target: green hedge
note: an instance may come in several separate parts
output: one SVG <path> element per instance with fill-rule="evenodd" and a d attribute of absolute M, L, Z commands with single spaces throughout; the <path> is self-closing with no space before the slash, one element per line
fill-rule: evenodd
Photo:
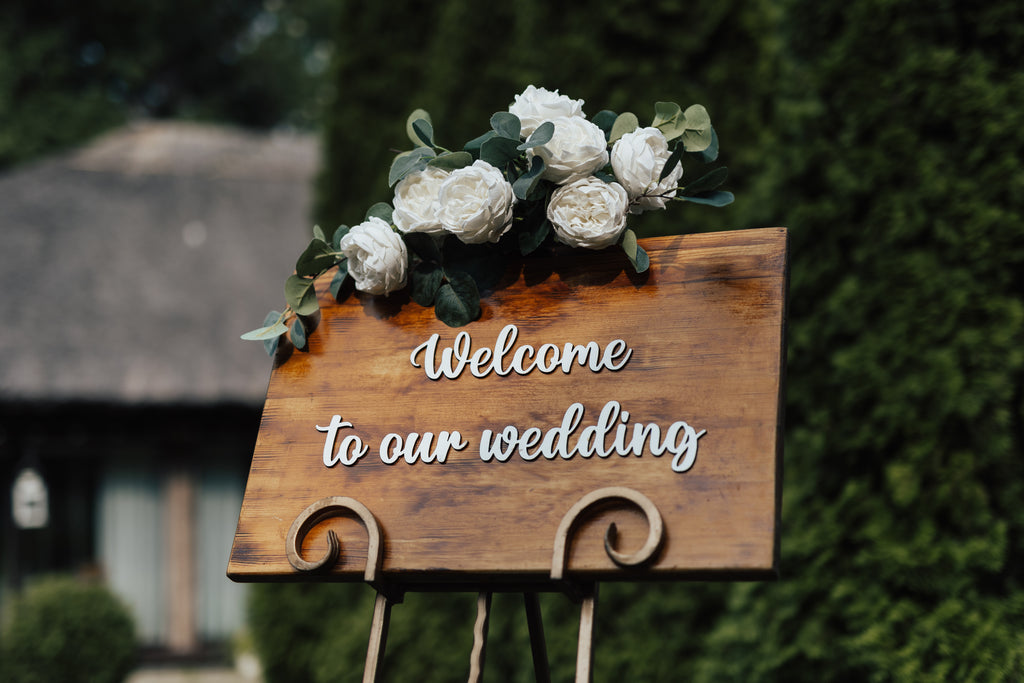
<path fill-rule="evenodd" d="M 0 637 L 0 679 L 9 683 L 118 683 L 126 678 L 135 663 L 136 643 L 133 621 L 126 607 L 105 587 L 62 577 L 54 577 L 35 582 L 11 603 L 9 617 Z"/>

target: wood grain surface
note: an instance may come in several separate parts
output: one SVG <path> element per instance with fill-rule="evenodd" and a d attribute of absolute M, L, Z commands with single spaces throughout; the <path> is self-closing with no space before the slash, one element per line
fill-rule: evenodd
<path fill-rule="evenodd" d="M 647 496 L 662 515 L 665 536 L 654 558 L 639 567 L 618 568 L 603 549 L 606 529 L 615 522 L 618 550 L 628 553 L 647 542 L 648 524 L 637 507 L 622 500 L 588 511 L 569 539 L 566 575 L 599 580 L 773 575 L 777 567 L 787 247 L 786 229 L 772 228 L 646 239 L 641 243 L 651 257 L 650 271 L 638 276 L 618 248 L 599 252 L 567 251 L 510 265 L 499 285 L 482 299 L 482 318 L 461 329 L 450 329 L 404 295 L 376 297 L 354 293 L 339 303 L 327 292 L 330 274 L 317 283 L 322 313 L 306 352 L 296 351 L 274 364 L 228 571 L 233 580 L 363 580 L 368 536 L 357 516 L 320 521 L 306 536 L 300 552 L 309 560 L 326 553 L 329 528 L 340 538 L 340 558 L 332 568 L 316 575 L 297 571 L 288 561 L 285 541 L 292 523 L 307 506 L 329 496 L 351 497 L 366 506 L 381 525 L 382 575 L 389 582 L 545 581 L 550 573 L 556 532 L 566 512 L 588 493 L 606 487 L 626 487 Z M 505 462 L 481 460 L 480 445 L 483 430 L 558 428 L 569 405 L 580 402 L 586 411 L 572 443 L 611 400 L 629 412 L 628 425 L 654 423 L 664 430 L 682 420 L 699 432 L 697 457 L 687 472 L 673 472 L 671 453 L 524 460 L 516 453 Z M 473 376 L 466 370 L 456 379 L 430 379 L 410 362 L 410 352 L 437 332 L 441 348 L 452 345 L 462 330 L 471 336 L 472 348 L 491 347 L 507 324 L 517 325 L 516 346 L 597 342 L 602 348 L 621 338 L 633 353 L 618 372 L 576 366 L 569 372 Z M 384 464 L 377 449 L 387 434 L 434 433 L 458 430 L 468 446 L 449 452 L 445 461 Z M 335 414 L 353 425 L 337 436 L 358 435 L 369 451 L 352 466 L 324 466 L 325 432 Z"/>

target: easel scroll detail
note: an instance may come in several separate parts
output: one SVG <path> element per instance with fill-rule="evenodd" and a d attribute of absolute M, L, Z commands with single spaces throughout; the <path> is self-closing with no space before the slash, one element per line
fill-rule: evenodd
<path fill-rule="evenodd" d="M 366 506 L 353 498 L 340 496 L 324 497 L 310 505 L 297 516 L 290 527 L 286 540 L 286 551 L 289 562 L 297 571 L 306 572 L 328 569 L 336 564 L 340 556 L 341 548 L 340 540 L 334 530 L 329 530 L 327 536 L 328 550 L 320 559 L 312 562 L 301 558 L 301 547 L 306 535 L 318 524 L 327 519 L 348 513 L 357 516 L 368 533 L 367 560 L 364 576 L 365 582 L 373 582 L 377 580 L 382 561 L 381 550 L 382 532 L 378 521 Z"/>
<path fill-rule="evenodd" d="M 604 542 L 605 550 L 610 559 L 619 567 L 634 567 L 649 561 L 659 551 L 664 535 L 664 524 L 658 509 L 648 497 L 632 489 L 625 487 L 606 487 L 587 494 L 574 504 L 562 519 L 555 536 L 551 575 L 552 580 L 563 580 L 567 561 L 571 536 L 584 512 L 601 503 L 622 500 L 635 504 L 644 514 L 648 525 L 648 536 L 643 546 L 635 552 L 630 554 L 623 553 L 615 549 L 617 531 L 615 523 L 610 524 L 606 532 Z"/>

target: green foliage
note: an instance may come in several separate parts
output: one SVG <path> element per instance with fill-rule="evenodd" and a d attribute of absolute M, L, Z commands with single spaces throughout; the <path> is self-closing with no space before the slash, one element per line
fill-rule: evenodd
<path fill-rule="evenodd" d="M 126 677 L 134 663 L 136 645 L 133 621 L 127 609 L 103 586 L 83 583 L 70 578 L 56 577 L 38 581 L 12 602 L 9 616 L 0 641 L 0 679 L 12 683 L 49 683 L 55 681 L 70 683 L 118 683 Z"/>
<path fill-rule="evenodd" d="M 133 116 L 228 120 L 245 126 L 262 127 L 285 124 L 310 128 L 317 119 L 327 95 L 322 75 L 330 56 L 331 0 L 308 0 L 286 3 L 242 0 L 214 3 L 191 0 L 7 0 L 0 7 L 0 168 L 82 141 Z"/>
<path fill-rule="evenodd" d="M 1024 597 L 1019 569 L 1024 558 L 1024 299 L 1024 196 L 1022 186 L 1024 83 L 1019 66 L 1024 56 L 1024 24 L 1005 19 L 1006 4 L 980 3 L 967 8 L 890 0 L 843 3 L 789 2 L 786 39 L 792 54 L 780 117 L 781 146 L 765 170 L 777 185 L 772 203 L 779 221 L 791 227 L 792 255 L 782 584 L 737 587 L 727 612 L 715 622 L 697 680 L 1015 681 L 1024 679 Z"/>

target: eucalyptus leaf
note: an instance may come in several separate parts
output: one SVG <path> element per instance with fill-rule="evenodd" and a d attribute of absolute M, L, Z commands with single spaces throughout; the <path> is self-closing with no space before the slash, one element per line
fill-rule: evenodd
<path fill-rule="evenodd" d="M 432 123 L 424 119 L 417 119 L 412 124 L 413 131 L 421 143 L 430 147 L 434 147 Z"/>
<path fill-rule="evenodd" d="M 397 155 L 393 161 L 389 171 L 389 186 L 392 186 L 410 173 L 420 170 L 426 167 L 427 159 L 433 158 L 436 154 L 432 149 L 425 147 L 420 147 Z"/>
<path fill-rule="evenodd" d="M 264 349 L 269 357 L 273 357 L 277 351 L 281 337 L 282 336 L 277 336 L 270 339 L 264 339 L 263 341 Z"/>
<path fill-rule="evenodd" d="M 674 168 L 678 165 L 685 150 L 684 146 L 677 144 L 666 161 L 659 176 L 659 183 L 670 174 Z"/>
<path fill-rule="evenodd" d="M 441 251 L 439 241 L 443 240 L 443 236 L 435 237 L 426 233 L 418 232 L 412 232 L 403 235 L 403 239 L 408 247 L 423 260 L 440 263 L 442 259 Z"/>
<path fill-rule="evenodd" d="M 524 256 L 534 252 L 544 241 L 550 232 L 551 228 L 550 222 L 546 219 L 541 221 L 533 228 L 529 230 L 523 230 L 518 235 L 518 240 L 520 253 Z"/>
<path fill-rule="evenodd" d="M 319 307 L 313 279 L 302 277 L 298 275 L 292 275 L 287 278 L 285 285 L 285 299 L 295 313 L 299 315 L 311 315 L 317 311 Z"/>
<path fill-rule="evenodd" d="M 628 258 L 633 262 L 636 258 L 638 246 L 637 237 L 635 233 L 632 229 L 628 228 L 624 230 L 621 245 Z"/>
<path fill-rule="evenodd" d="M 443 271 L 437 263 L 420 262 L 411 272 L 411 296 L 414 301 L 421 306 L 428 307 L 434 304 L 438 291 L 442 284 L 443 278 Z"/>
<path fill-rule="evenodd" d="M 712 129 L 710 117 L 705 107 L 701 105 L 692 105 L 683 112 L 684 123 L 683 142 L 687 152 L 699 152 L 708 148 L 712 141 Z"/>
<path fill-rule="evenodd" d="M 714 169 L 698 179 L 684 186 L 680 194 L 687 197 L 696 196 L 716 189 L 728 178 L 728 171 L 725 166 Z"/>
<path fill-rule="evenodd" d="M 458 151 L 454 152 L 446 152 L 429 161 L 427 165 L 449 171 L 457 170 L 457 169 L 472 165 L 473 161 L 473 157 L 469 152 L 463 151 Z"/>
<path fill-rule="evenodd" d="M 463 149 L 472 154 L 475 158 L 479 158 L 480 150 L 483 143 L 497 136 L 497 134 L 492 130 L 490 130 L 485 133 L 471 140 L 464 145 Z"/>
<path fill-rule="evenodd" d="M 297 261 L 295 267 L 296 273 L 300 276 L 309 277 L 319 275 L 334 265 L 337 259 L 337 254 L 326 242 L 318 238 L 314 238 L 300 256 Z"/>
<path fill-rule="evenodd" d="M 612 126 L 608 140 L 612 144 L 625 134 L 630 133 L 639 128 L 639 121 L 635 114 L 627 112 L 618 116 Z"/>
<path fill-rule="evenodd" d="M 258 328 L 241 335 L 241 339 L 245 340 L 260 341 L 276 338 L 288 331 L 288 326 L 284 323 L 280 313 L 273 311 L 265 322 L 263 327 Z"/>
<path fill-rule="evenodd" d="M 546 121 L 536 128 L 527 141 L 519 145 L 516 149 L 523 151 L 545 144 L 550 141 L 554 133 L 554 125 L 551 121 Z"/>
<path fill-rule="evenodd" d="M 471 276 L 465 273 L 457 272 L 446 272 L 447 282 L 438 289 L 435 302 L 435 316 L 450 327 L 461 327 L 476 319 L 480 314 L 479 293 L 475 282 Z"/>
<path fill-rule="evenodd" d="M 725 206 L 732 203 L 735 198 L 733 193 L 722 191 L 716 191 L 699 194 L 695 196 L 684 196 L 675 198 L 682 201 L 687 201 L 699 204 L 717 207 Z"/>
<path fill-rule="evenodd" d="M 665 126 L 673 127 L 679 122 L 682 111 L 679 105 L 673 102 L 655 102 L 655 117 L 651 125 L 654 127 L 661 128 Z"/>
<path fill-rule="evenodd" d="M 610 110 L 602 110 L 592 117 L 592 122 L 600 128 L 605 134 L 606 140 L 610 137 L 612 128 L 617 117 L 616 113 Z"/>
<path fill-rule="evenodd" d="M 698 152 L 687 152 L 690 156 L 699 160 L 703 163 L 712 163 L 718 158 L 719 150 L 719 142 L 717 133 L 713 127 L 711 129 L 711 142 L 707 148 Z"/>
<path fill-rule="evenodd" d="M 318 225 L 313 226 L 313 237 L 320 240 L 324 242 L 328 241 L 325 234 L 323 229 Z"/>
<path fill-rule="evenodd" d="M 623 234 L 623 239 L 621 245 L 627 257 L 630 261 L 637 273 L 645 272 L 649 267 L 649 257 L 637 241 L 636 234 L 630 229 L 626 229 Z"/>
<path fill-rule="evenodd" d="M 306 330 L 300 318 L 296 317 L 291 327 L 290 336 L 291 341 L 294 346 L 299 349 L 304 349 L 307 344 L 307 335 Z"/>
<path fill-rule="evenodd" d="M 368 220 L 372 217 L 378 218 L 390 225 L 392 224 L 393 208 L 385 202 L 377 202 L 368 209 L 364 220 Z"/>
<path fill-rule="evenodd" d="M 508 163 L 518 157 L 521 153 L 518 149 L 518 141 L 502 137 L 494 137 L 482 144 L 480 152 L 480 159 L 498 168 L 502 168 Z"/>
<path fill-rule="evenodd" d="M 539 156 L 534 156 L 531 161 L 531 165 L 528 171 L 519 177 L 513 184 L 513 190 L 516 197 L 521 200 L 526 200 L 531 196 L 539 183 L 542 175 L 546 167 L 544 160 Z"/>
<path fill-rule="evenodd" d="M 509 112 L 497 112 L 491 116 L 490 123 L 493 130 L 498 136 L 515 140 L 518 142 L 521 136 L 521 121 L 517 116 Z"/>
<path fill-rule="evenodd" d="M 348 275 L 347 260 L 345 260 L 338 264 L 338 269 L 335 274 L 329 287 L 329 291 L 336 300 L 340 298 L 341 290 Z"/>
<path fill-rule="evenodd" d="M 418 120 L 423 120 L 432 125 L 432 120 L 428 112 L 423 109 L 418 108 L 411 113 L 407 119 L 406 128 L 407 136 L 413 144 L 418 146 L 422 144 L 419 137 L 412 126 Z"/>

